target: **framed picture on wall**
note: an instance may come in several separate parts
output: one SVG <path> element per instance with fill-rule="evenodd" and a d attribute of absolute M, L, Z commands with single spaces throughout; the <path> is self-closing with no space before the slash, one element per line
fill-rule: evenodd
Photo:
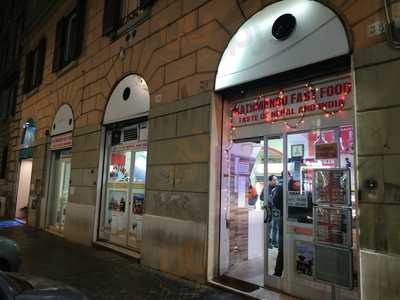
<path fill-rule="evenodd" d="M 304 145 L 302 144 L 294 144 L 296 145 L 291 145 L 291 157 L 294 158 L 300 158 L 304 157 Z"/>

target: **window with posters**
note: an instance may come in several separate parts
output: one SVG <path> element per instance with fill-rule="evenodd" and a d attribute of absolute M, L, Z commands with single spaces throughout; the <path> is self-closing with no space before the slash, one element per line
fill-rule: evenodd
<path fill-rule="evenodd" d="M 105 175 L 106 187 L 103 197 L 103 206 L 101 212 L 101 222 L 99 235 L 101 239 L 121 246 L 140 250 L 141 246 L 145 191 L 145 182 L 147 162 L 147 121 L 143 121 L 126 126 L 115 126 L 106 132 L 106 157 L 107 165 L 105 169 Z"/>
<path fill-rule="evenodd" d="M 353 149 L 352 141 L 349 137 L 352 130 L 351 126 L 339 126 L 341 127 L 324 130 L 314 130 L 305 132 L 289 134 L 287 139 L 288 143 L 288 163 L 287 167 L 288 185 L 288 195 L 287 199 L 288 209 L 288 219 L 292 221 L 303 223 L 313 223 L 313 192 L 314 190 L 313 175 L 315 171 L 321 169 L 344 168 L 350 172 L 352 168 L 352 147 Z M 291 154 L 292 145 L 304 144 L 304 153 L 302 157 L 294 156 Z M 318 152 L 320 145 L 335 145 L 337 156 L 331 156 L 334 151 Z M 345 178 L 349 179 L 350 174 Z M 341 157 L 346 154 L 345 158 Z"/>

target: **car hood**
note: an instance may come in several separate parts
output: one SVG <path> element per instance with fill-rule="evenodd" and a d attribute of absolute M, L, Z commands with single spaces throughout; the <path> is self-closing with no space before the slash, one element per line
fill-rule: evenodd
<path fill-rule="evenodd" d="M 59 288 L 61 287 L 65 287 L 69 286 L 61 282 L 45 278 L 34 276 L 28 274 L 18 273 L 9 273 L 13 276 L 18 278 L 29 283 L 33 288 L 37 289 L 55 287 Z"/>
<path fill-rule="evenodd" d="M 78 290 L 61 282 L 45 278 L 33 276 L 32 275 L 12 273 L 12 276 L 16 277 L 20 279 L 29 283 L 33 288 L 25 290 L 22 294 L 24 300 L 35 299 L 44 299 L 71 300 L 89 300 L 86 296 Z"/>

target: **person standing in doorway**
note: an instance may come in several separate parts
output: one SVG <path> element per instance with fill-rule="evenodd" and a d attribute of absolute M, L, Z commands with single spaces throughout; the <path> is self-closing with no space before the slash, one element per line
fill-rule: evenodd
<path fill-rule="evenodd" d="M 273 197 L 275 193 L 275 190 L 278 185 L 278 178 L 274 175 L 270 175 L 268 178 L 268 195 L 269 195 L 267 204 L 265 203 L 264 194 L 264 188 L 259 198 L 264 202 L 264 207 L 266 210 L 266 218 L 265 220 L 268 224 L 268 233 L 267 237 L 269 240 L 268 246 L 271 250 L 274 247 L 278 247 L 278 235 L 277 237 L 278 232 L 279 220 L 273 216 Z"/>
<path fill-rule="evenodd" d="M 276 221 L 278 225 L 279 240 L 278 243 L 278 254 L 275 267 L 274 276 L 281 277 L 283 269 L 283 232 L 284 231 L 283 226 L 283 188 L 281 185 L 277 184 L 273 191 L 272 200 L 273 204 L 272 214 Z"/>

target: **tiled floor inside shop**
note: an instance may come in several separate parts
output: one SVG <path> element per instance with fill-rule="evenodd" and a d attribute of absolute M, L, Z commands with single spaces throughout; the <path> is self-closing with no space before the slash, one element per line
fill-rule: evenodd
<path fill-rule="evenodd" d="M 264 286 L 264 257 L 255 258 L 248 260 L 244 261 L 231 267 L 225 275 L 238 279 L 261 286 Z M 275 266 L 278 253 L 278 248 L 273 248 L 268 250 L 269 257 L 268 274 L 272 275 L 275 270 Z"/>

